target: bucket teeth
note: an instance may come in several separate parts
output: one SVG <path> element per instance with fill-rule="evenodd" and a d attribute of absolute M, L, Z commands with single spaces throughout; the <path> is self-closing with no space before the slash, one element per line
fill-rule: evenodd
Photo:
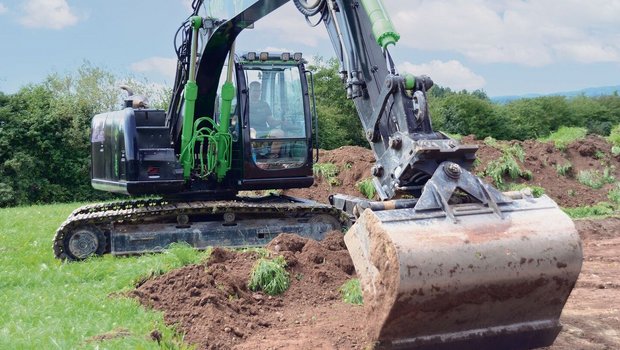
<path fill-rule="evenodd" d="M 432 212 L 407 209 L 374 212 L 367 209 L 345 235 L 345 241 L 350 252 L 362 286 L 365 305 L 368 313 L 370 337 L 384 346 L 425 349 L 460 348 L 525 349 L 551 345 L 560 330 L 559 316 L 581 270 L 582 256 L 581 243 L 573 223 L 547 196 L 537 199 L 517 200 L 501 205 L 502 219 L 493 210 L 482 205 L 475 211 L 470 204 L 466 209 L 452 208 L 458 219 L 457 224 L 440 210 Z"/>

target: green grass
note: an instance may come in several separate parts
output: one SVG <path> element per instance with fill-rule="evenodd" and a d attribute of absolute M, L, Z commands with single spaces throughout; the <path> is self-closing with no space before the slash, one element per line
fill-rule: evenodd
<path fill-rule="evenodd" d="M 584 170 L 580 171 L 577 175 L 577 179 L 581 184 L 585 185 L 594 189 L 598 189 L 602 188 L 605 184 L 612 183 L 616 181 L 615 177 L 611 174 L 612 170 L 607 166 L 602 173 L 596 170 Z"/>
<path fill-rule="evenodd" d="M 133 289 L 135 283 L 151 275 L 157 275 L 174 268 L 204 259 L 208 253 L 196 251 L 183 245 L 177 245 L 165 253 L 122 258 L 113 256 L 95 257 L 79 263 L 63 263 L 53 257 L 52 238 L 58 226 L 78 204 L 53 205 L 0 209 L 0 306 L 0 349 L 93 349 L 97 348 L 116 349 L 172 349 L 187 348 L 182 342 L 182 337 L 164 325 L 162 313 L 146 309 L 133 299 L 121 297 L 120 293 Z M 88 339 L 101 334 L 118 332 L 119 328 L 128 331 L 127 335 L 103 341 L 94 341 Z M 149 338 L 149 333 L 157 329 L 163 336 L 161 346 Z"/>
<path fill-rule="evenodd" d="M 569 162 L 567 162 L 563 164 L 556 164 L 556 166 L 555 166 L 557 174 L 563 176 L 567 176 L 571 174 L 572 170 L 572 164 Z"/>
<path fill-rule="evenodd" d="M 565 150 L 568 145 L 569 144 L 577 140 L 584 139 L 587 134 L 587 129 L 583 128 L 575 127 L 560 127 L 557 131 L 552 133 L 547 137 L 539 140 L 545 142 L 552 141 L 555 147 L 559 150 Z"/>
<path fill-rule="evenodd" d="M 614 206 L 610 203 L 602 202 L 592 206 L 588 206 L 573 208 L 562 208 L 563 211 L 567 213 L 570 217 L 574 219 L 587 218 L 598 218 L 605 217 L 615 214 Z"/>
<path fill-rule="evenodd" d="M 498 158 L 488 163 L 484 171 L 484 175 L 491 177 L 495 183 L 497 187 L 501 189 L 505 188 L 504 183 L 504 177 L 507 176 L 514 180 L 520 177 L 529 180 L 533 177 L 530 171 L 521 169 L 517 161 L 523 162 L 525 158 L 525 152 L 518 144 L 509 146 L 498 145 L 496 146 L 502 150 L 502 155 Z"/>
<path fill-rule="evenodd" d="M 609 200 L 613 203 L 617 205 L 620 204 L 620 183 L 616 183 L 616 186 L 609 191 L 607 196 Z"/>
<path fill-rule="evenodd" d="M 374 199 L 376 194 L 376 189 L 373 183 L 371 178 L 367 178 L 358 182 L 356 185 L 357 189 L 367 198 L 370 199 Z"/>
<path fill-rule="evenodd" d="M 618 124 L 610 131 L 610 135 L 606 139 L 615 146 L 620 148 L 620 124 Z M 619 155 L 620 153 L 620 149 L 618 153 Z M 616 155 L 616 153 L 613 154 Z M 613 148 L 612 151 L 613 153 Z"/>
<path fill-rule="evenodd" d="M 487 136 L 483 141 L 486 145 L 491 147 L 498 148 L 499 146 L 499 145 L 498 141 L 494 138 L 490 136 Z"/>
<path fill-rule="evenodd" d="M 336 164 L 330 163 L 315 163 L 313 166 L 313 173 L 315 177 L 324 179 L 328 183 L 332 186 L 336 186 L 340 184 L 339 180 L 338 180 L 337 176 L 340 172 Z"/>
<path fill-rule="evenodd" d="M 351 304 L 358 305 L 363 304 L 363 300 L 361 288 L 360 283 L 358 278 L 349 280 L 338 289 L 344 302 Z"/>
<path fill-rule="evenodd" d="M 285 268 L 287 263 L 281 255 L 271 260 L 263 258 L 259 259 L 252 270 L 249 281 L 248 286 L 251 290 L 256 291 L 261 290 L 270 295 L 277 295 L 282 293 L 287 290 L 290 284 L 289 275 Z"/>

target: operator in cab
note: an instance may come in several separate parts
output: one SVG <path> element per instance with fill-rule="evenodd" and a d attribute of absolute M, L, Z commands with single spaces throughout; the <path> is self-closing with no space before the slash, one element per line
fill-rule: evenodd
<path fill-rule="evenodd" d="M 249 96 L 250 128 L 251 138 L 253 139 L 276 138 L 284 138 L 284 132 L 281 128 L 281 122 L 273 117 L 269 104 L 261 99 L 261 85 L 259 81 L 254 81 L 249 84 Z M 270 157 L 277 157 L 281 147 L 280 142 L 272 142 L 270 152 Z"/>

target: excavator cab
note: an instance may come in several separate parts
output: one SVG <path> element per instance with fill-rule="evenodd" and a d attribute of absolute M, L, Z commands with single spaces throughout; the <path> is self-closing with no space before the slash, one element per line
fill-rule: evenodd
<path fill-rule="evenodd" d="M 276 179 L 293 179 L 296 188 L 307 182 L 312 175 L 313 151 L 313 131 L 314 104 L 310 97 L 307 75 L 301 53 L 269 54 L 265 52 L 258 54 L 251 52 L 242 56 L 236 64 L 237 82 L 240 105 L 237 109 L 240 113 L 242 123 L 240 133 L 243 137 L 243 152 L 244 156 L 243 173 L 244 183 L 257 183 L 264 179 L 269 183 Z"/>
<path fill-rule="evenodd" d="M 313 182 L 312 169 L 315 146 L 316 118 L 311 84 L 307 82 L 311 73 L 305 70 L 305 61 L 300 53 L 288 53 L 276 54 L 251 52 L 238 58 L 234 63 L 234 81 L 235 93 L 232 101 L 229 129 L 231 154 L 231 168 L 217 187 L 211 186 L 215 181 L 200 173 L 200 164 L 209 162 L 206 155 L 209 143 L 195 143 L 193 172 L 190 179 L 183 179 L 181 161 L 166 123 L 166 111 L 128 106 L 123 110 L 99 114 L 93 118 L 92 150 L 93 164 L 92 183 L 95 188 L 132 195 L 202 191 L 213 192 L 309 187 Z M 222 103 L 221 83 L 214 105 L 213 120 L 216 124 L 222 122 L 219 107 Z M 204 126 L 210 122 L 205 118 L 197 118 L 195 124 L 199 134 Z M 227 69 L 223 69 L 221 82 L 226 81 Z"/>

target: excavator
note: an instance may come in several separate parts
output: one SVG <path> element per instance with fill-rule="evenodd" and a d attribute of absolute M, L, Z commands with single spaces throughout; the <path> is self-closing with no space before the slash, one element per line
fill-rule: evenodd
<path fill-rule="evenodd" d="M 138 95 L 129 95 L 122 110 L 99 114 L 93 117 L 91 134 L 92 186 L 100 190 L 131 195 L 139 199 L 83 206 L 75 210 L 57 231 L 52 246 L 57 259 L 78 260 L 107 253 L 125 255 L 162 251 L 173 242 L 185 242 L 201 250 L 210 246 L 261 246 L 282 232 L 320 239 L 331 230 L 346 230 L 345 241 L 362 287 L 369 337 L 378 348 L 432 349 L 529 349 L 551 345 L 561 329 L 559 318 L 582 267 L 582 245 L 572 220 L 547 196 L 535 198 L 526 190 L 502 193 L 469 171 L 475 159 L 476 146 L 465 145 L 432 128 L 426 93 L 434 84 L 429 77 L 398 73 L 390 52 L 400 38 L 380 0 L 290 0 L 310 25 L 324 24 L 338 61 L 347 96 L 354 103 L 365 134 L 376 160 L 371 172 L 380 201 L 335 194 L 330 197 L 330 205 L 282 195 L 252 195 L 264 190 L 310 187 L 313 183 L 313 166 L 318 160 L 317 123 L 312 76 L 301 53 L 237 52 L 234 44 L 238 35 L 289 0 L 238 0 L 227 3 L 236 9 L 227 19 L 199 15 L 204 0 L 193 0 L 193 12 L 176 32 L 177 73 L 168 110 L 150 109 Z"/>

